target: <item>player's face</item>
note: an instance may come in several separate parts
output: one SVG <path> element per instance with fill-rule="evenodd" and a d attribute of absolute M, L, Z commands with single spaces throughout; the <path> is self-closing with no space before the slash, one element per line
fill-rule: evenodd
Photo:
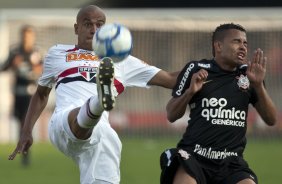
<path fill-rule="evenodd" d="M 220 56 L 225 63 L 226 65 L 230 65 L 231 67 L 235 67 L 239 65 L 243 64 L 247 62 L 247 42 L 246 33 L 235 29 L 231 29 L 226 31 L 224 39 L 221 43 Z"/>
<path fill-rule="evenodd" d="M 95 33 L 97 29 L 98 29 L 103 25 L 104 25 L 106 20 L 105 15 L 103 12 L 98 9 L 93 10 L 93 9 L 85 12 L 80 16 L 77 22 L 78 23 L 74 25 L 75 29 L 75 32 L 78 36 L 78 47 L 84 49 L 88 50 L 92 50 L 92 40 Z"/>

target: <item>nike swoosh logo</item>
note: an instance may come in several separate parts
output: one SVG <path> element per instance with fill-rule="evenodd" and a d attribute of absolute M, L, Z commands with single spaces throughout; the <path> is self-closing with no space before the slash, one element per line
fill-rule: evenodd
<path fill-rule="evenodd" d="M 214 80 L 207 80 L 209 81 L 204 81 L 203 84 L 209 83 L 210 82 Z"/>

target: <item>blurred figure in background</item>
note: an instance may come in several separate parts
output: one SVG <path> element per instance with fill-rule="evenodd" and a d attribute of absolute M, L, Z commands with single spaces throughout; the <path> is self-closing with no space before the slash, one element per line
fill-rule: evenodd
<path fill-rule="evenodd" d="M 28 108 L 29 102 L 31 97 L 34 93 L 36 89 L 36 82 L 42 71 L 42 58 L 37 48 L 35 47 L 36 35 L 35 31 L 33 26 L 28 25 L 24 25 L 20 31 L 20 43 L 15 48 L 11 48 L 8 59 L 6 61 L 1 67 L 1 70 L 8 70 L 13 72 L 14 78 L 14 115 L 20 123 L 19 135 L 23 126 L 24 122 L 25 115 Z M 22 164 L 25 166 L 29 165 L 30 162 L 28 154 L 24 154 L 22 158 Z"/>

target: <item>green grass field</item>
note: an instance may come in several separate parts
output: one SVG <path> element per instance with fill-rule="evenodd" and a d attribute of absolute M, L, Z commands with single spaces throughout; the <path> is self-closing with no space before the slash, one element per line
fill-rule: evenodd
<path fill-rule="evenodd" d="M 15 145 L 0 145 L 0 184 L 75 184 L 79 184 L 79 175 L 78 170 L 72 161 L 56 150 L 53 146 L 48 143 L 38 143 L 33 145 L 31 152 L 32 163 L 30 167 L 26 168 L 23 168 L 20 163 L 20 157 L 17 157 L 16 160 L 12 161 L 7 160 L 8 155 L 13 151 Z M 154 139 L 139 139 L 121 138 L 123 143 L 123 147 L 121 167 L 121 184 L 158 184 L 160 171 L 159 166 L 159 155 L 165 148 L 172 147 L 176 144 L 177 139 L 163 139 L 158 138 Z M 245 153 L 245 157 L 248 161 L 250 165 L 259 177 L 260 184 L 277 184 L 282 183 L 280 178 L 281 174 L 282 158 L 282 140 L 273 139 L 269 140 L 259 140 L 250 140 Z"/>

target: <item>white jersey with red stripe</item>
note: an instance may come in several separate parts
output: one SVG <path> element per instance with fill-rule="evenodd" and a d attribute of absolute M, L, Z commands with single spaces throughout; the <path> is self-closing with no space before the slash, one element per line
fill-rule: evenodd
<path fill-rule="evenodd" d="M 89 51 L 76 48 L 75 45 L 55 45 L 49 51 L 44 62 L 44 70 L 43 74 L 38 81 L 39 85 L 49 87 L 56 86 L 56 110 L 61 110 L 69 105 L 80 106 L 90 97 L 97 94 L 95 79 L 98 66 L 99 66 L 99 60 L 97 55 L 93 51 Z M 115 77 L 114 84 L 118 94 L 122 93 L 125 88 L 129 86 L 148 87 L 147 83 L 160 69 L 149 65 L 138 59 L 130 55 L 128 58 L 121 62 L 115 64 Z"/>
<path fill-rule="evenodd" d="M 51 88 L 55 85 L 56 93 L 56 104 L 55 111 L 51 119 L 49 126 L 49 134 L 51 142 L 60 150 L 65 154 L 73 158 L 79 166 L 80 170 L 80 179 L 81 183 L 93 183 L 96 179 L 118 184 L 120 180 L 119 166 L 121 147 L 121 143 L 116 133 L 111 127 L 108 121 L 108 112 L 104 112 L 98 124 L 94 127 L 92 135 L 89 141 L 85 141 L 77 140 L 72 134 L 68 126 L 67 119 L 67 115 L 70 110 L 81 106 L 92 96 L 97 96 L 97 88 L 95 79 L 97 70 L 100 63 L 98 56 L 92 51 L 85 50 L 76 48 L 75 45 L 54 45 L 48 52 L 45 59 L 43 73 L 38 82 L 39 85 Z M 115 78 L 114 83 L 116 95 L 122 93 L 126 87 L 134 86 L 139 87 L 149 87 L 147 84 L 150 79 L 160 71 L 160 69 L 150 65 L 132 56 L 130 56 L 123 61 L 114 64 L 115 70 Z"/>

